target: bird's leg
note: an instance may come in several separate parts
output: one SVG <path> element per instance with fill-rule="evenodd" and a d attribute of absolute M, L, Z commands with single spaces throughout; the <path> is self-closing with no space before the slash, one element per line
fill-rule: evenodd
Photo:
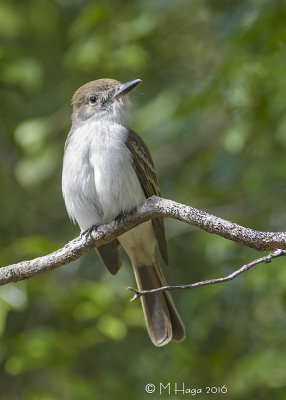
<path fill-rule="evenodd" d="M 87 240 L 89 236 L 90 236 L 93 231 L 96 231 L 99 225 L 93 225 L 87 229 L 83 231 L 82 231 L 80 235 L 81 239 L 84 237 Z"/>
<path fill-rule="evenodd" d="M 120 222 L 121 219 L 125 216 L 126 216 L 126 212 L 124 211 L 125 212 L 121 212 L 115 217 L 114 221 L 117 223 Z"/>
<path fill-rule="evenodd" d="M 126 210 L 122 211 L 116 216 L 114 220 L 118 223 L 123 218 L 129 215 L 132 215 L 137 209 L 137 207 L 134 207 L 134 208 L 130 210 Z"/>

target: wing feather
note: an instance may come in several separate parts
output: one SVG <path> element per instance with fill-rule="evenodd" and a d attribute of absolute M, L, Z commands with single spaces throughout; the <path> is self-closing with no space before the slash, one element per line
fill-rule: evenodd
<path fill-rule="evenodd" d="M 158 184 L 153 161 L 150 153 L 146 145 L 140 136 L 133 131 L 129 129 L 128 139 L 127 137 L 126 145 L 132 156 L 132 164 L 145 195 L 146 199 L 154 195 L 160 196 L 160 192 Z M 159 217 L 152 220 L 153 227 L 161 255 L 166 264 L 168 264 L 168 258 L 167 245 L 165 235 L 165 231 L 163 218 Z"/>

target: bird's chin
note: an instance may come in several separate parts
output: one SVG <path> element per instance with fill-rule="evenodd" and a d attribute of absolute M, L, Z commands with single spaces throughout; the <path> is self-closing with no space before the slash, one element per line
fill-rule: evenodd
<path fill-rule="evenodd" d="M 106 115 L 109 119 L 117 123 L 122 124 L 124 125 L 128 123 L 129 119 L 130 109 L 130 103 L 127 96 L 122 97 L 115 100 L 111 105 L 111 109 L 108 110 L 108 116 Z"/>
<path fill-rule="evenodd" d="M 88 118 L 87 119 L 91 122 L 97 122 L 102 121 L 103 123 L 110 122 L 116 123 L 118 124 L 125 125 L 127 124 L 129 120 L 128 115 L 129 117 L 129 102 L 123 101 L 114 101 L 113 103 L 105 106 L 95 112 Z"/>

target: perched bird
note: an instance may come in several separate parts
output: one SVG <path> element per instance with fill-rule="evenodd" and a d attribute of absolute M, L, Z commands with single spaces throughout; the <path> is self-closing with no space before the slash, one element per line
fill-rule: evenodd
<path fill-rule="evenodd" d="M 149 151 L 142 139 L 127 126 L 130 113 L 128 94 L 142 80 L 138 79 L 122 84 L 114 79 L 98 79 L 81 86 L 74 94 L 72 100 L 73 109 L 71 129 L 66 140 L 63 164 L 62 181 L 62 189 L 67 211 L 71 219 L 78 224 L 82 231 L 111 221 L 118 216 L 130 212 L 152 195 L 160 196 L 154 165 Z M 123 234 L 111 242 L 96 248 L 98 255 L 111 273 L 116 274 L 120 267 L 118 246 L 122 245 L 131 260 L 139 290 L 151 289 L 163 286 L 166 282 L 155 254 L 155 245 L 157 241 L 163 260 L 168 264 L 168 259 L 163 218 L 157 218 L 142 224 Z M 183 340 L 185 336 L 184 326 L 176 310 L 169 292 L 160 292 L 141 296 L 141 300 L 149 335 L 155 346 L 163 346 L 173 339 L 177 341 Z"/>

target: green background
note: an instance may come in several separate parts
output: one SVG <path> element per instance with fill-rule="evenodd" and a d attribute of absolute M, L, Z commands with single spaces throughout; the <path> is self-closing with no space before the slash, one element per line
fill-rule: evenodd
<path fill-rule="evenodd" d="M 141 78 L 142 82 L 132 94 L 134 107 L 132 128 L 142 135 L 153 155 L 163 196 L 207 211 L 249 227 L 261 230 L 285 230 L 286 68 L 286 0 L 114 0 L 110 1 L 58 0 L 0 0 L 0 191 L 1 226 L 0 251 L 1 266 L 46 254 L 60 247 L 79 233 L 68 219 L 61 193 L 61 170 L 64 142 L 70 126 L 70 99 L 76 88 L 90 80 L 107 77 L 123 81 Z M 286 399 L 286 274 L 284 258 L 261 266 L 229 283 L 173 293 L 186 326 L 188 339 L 181 343 L 172 343 L 163 348 L 155 348 L 148 338 L 139 301 L 130 303 L 131 294 L 125 288 L 134 285 L 134 277 L 127 257 L 117 277 L 110 276 L 92 251 L 72 264 L 19 283 L 0 287 L 0 400 L 54 400 L 194 398 L 201 399 Z M 166 220 L 170 265 L 164 268 L 169 284 L 187 283 L 222 276 L 260 256 L 257 252 L 176 221 Z M 227 387 L 227 395 L 208 394 L 193 396 L 174 392 L 176 382 L 186 388 Z M 150 382 L 156 386 L 155 394 L 147 394 L 144 387 Z M 159 384 L 170 385 L 170 395 L 165 391 L 160 397 Z"/>

